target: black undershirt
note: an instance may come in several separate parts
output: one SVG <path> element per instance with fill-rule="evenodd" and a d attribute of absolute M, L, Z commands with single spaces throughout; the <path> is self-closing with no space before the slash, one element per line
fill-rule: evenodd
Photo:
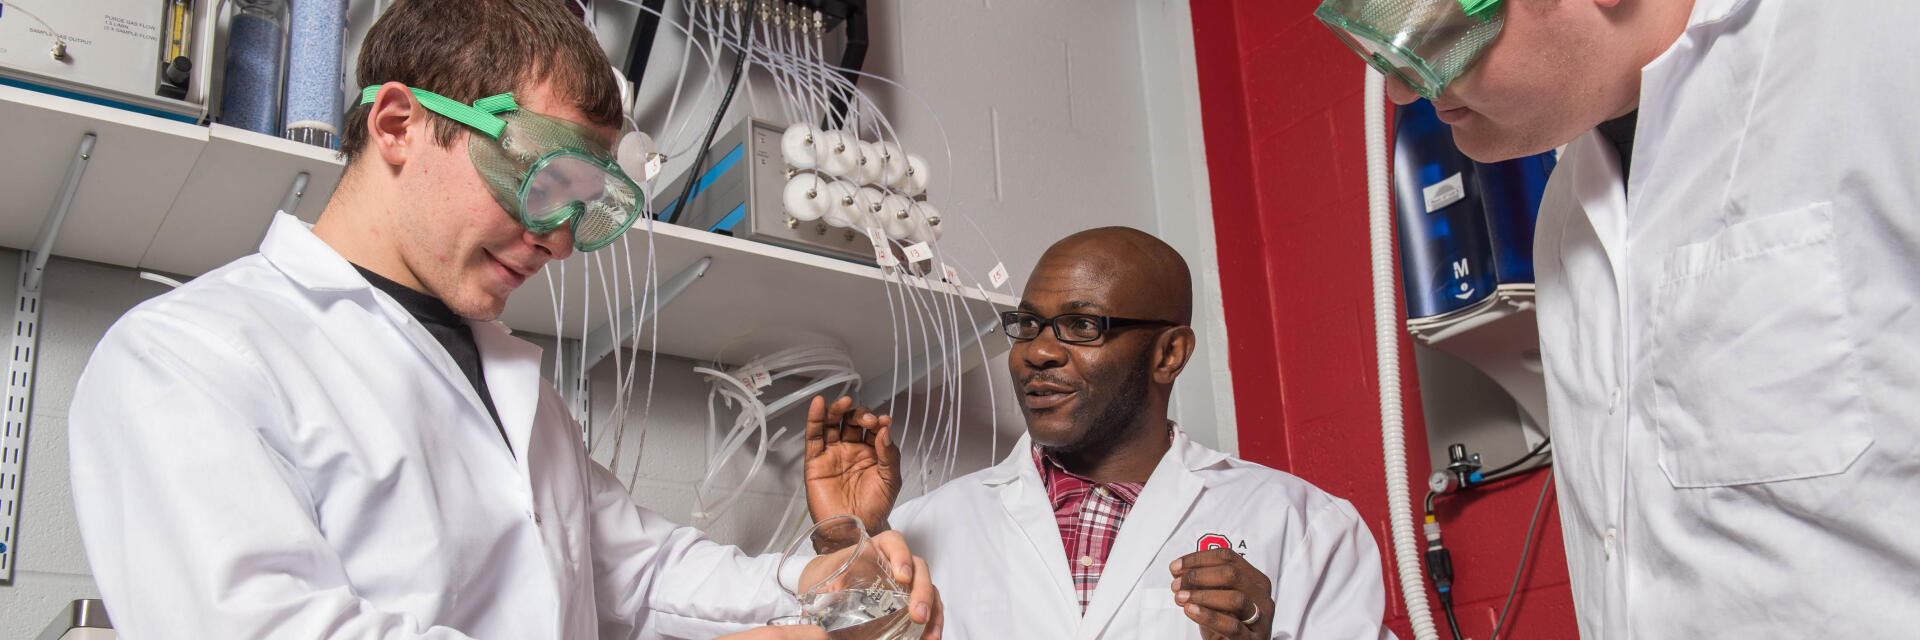
<path fill-rule="evenodd" d="M 1630 173 L 1630 166 L 1633 146 L 1637 124 L 1637 110 L 1618 118 L 1604 122 L 1596 127 L 1598 133 L 1616 148 L 1620 162 L 1623 191 Z"/>
<path fill-rule="evenodd" d="M 476 344 L 471 329 L 465 321 L 439 299 L 407 287 L 355 264 L 356 269 L 373 285 L 400 303 L 445 349 L 464 374 L 483 403 L 503 439 L 511 450 L 511 442 L 507 438 L 485 381 Z"/>

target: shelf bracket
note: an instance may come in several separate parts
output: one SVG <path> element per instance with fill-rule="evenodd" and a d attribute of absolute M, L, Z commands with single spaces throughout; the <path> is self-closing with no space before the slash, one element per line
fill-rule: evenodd
<path fill-rule="evenodd" d="M 290 215 L 294 215 L 310 179 L 309 173 L 304 171 L 297 174 L 294 178 L 286 195 L 281 202 L 279 210 Z"/>
<path fill-rule="evenodd" d="M 31 259 L 28 270 L 23 273 L 23 287 L 37 293 L 40 287 L 45 265 L 50 256 L 53 244 L 69 210 L 81 179 L 88 165 L 97 137 L 90 133 L 82 136 L 70 165 L 60 192 L 40 230 L 33 247 L 27 256 Z"/>
<path fill-rule="evenodd" d="M 623 310 L 617 317 L 634 317 L 633 314 L 640 314 L 635 321 L 624 326 L 604 325 L 591 331 L 580 340 L 579 345 L 585 356 L 585 366 L 574 372 L 572 382 L 569 386 L 569 405 L 577 419 L 585 426 L 587 413 L 589 373 L 596 365 L 628 338 L 635 327 L 651 319 L 655 309 L 665 308 L 707 271 L 712 263 L 712 257 L 702 257 L 660 285 L 658 292 L 658 303 L 639 308 L 639 301 Z"/>
<path fill-rule="evenodd" d="M 863 381 L 857 405 L 874 408 L 892 400 L 897 395 L 909 389 L 914 383 L 931 374 L 932 370 L 944 362 L 943 351 L 937 348 L 921 354 L 912 361 L 912 369 L 903 372 L 898 364 L 893 369 Z M 969 334 L 963 335 L 957 349 L 953 350 L 953 355 L 958 356 L 965 350 L 972 347 L 985 335 L 1000 330 L 1000 319 L 996 314 L 975 327 Z"/>
<path fill-rule="evenodd" d="M 13 331 L 5 394 L 4 426 L 0 426 L 0 584 L 12 584 L 14 570 L 21 495 L 37 344 L 37 324 L 40 318 L 40 301 L 44 270 L 57 234 L 65 219 L 96 142 L 96 136 L 90 133 L 82 136 L 60 192 L 31 250 L 21 255 L 20 280 L 17 284 Z"/>

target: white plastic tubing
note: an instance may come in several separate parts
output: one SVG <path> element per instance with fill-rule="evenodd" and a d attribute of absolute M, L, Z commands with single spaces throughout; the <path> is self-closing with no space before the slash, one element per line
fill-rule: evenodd
<path fill-rule="evenodd" d="M 1395 227 L 1392 215 L 1389 185 L 1384 76 L 1369 66 L 1364 91 L 1364 132 L 1367 151 L 1367 173 L 1374 327 L 1384 463 L 1393 555 L 1415 640 L 1439 640 L 1427 600 L 1424 577 L 1420 565 L 1419 544 L 1413 524 L 1412 499 L 1409 487 L 1397 343 L 1402 324 L 1396 307 L 1393 238 Z"/>

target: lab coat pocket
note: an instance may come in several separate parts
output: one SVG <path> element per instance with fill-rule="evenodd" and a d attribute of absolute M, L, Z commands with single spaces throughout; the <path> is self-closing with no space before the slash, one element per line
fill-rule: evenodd
<path fill-rule="evenodd" d="M 1857 343 L 1850 334 L 1845 290 L 1837 263 L 1831 203 L 1818 203 L 1793 211 L 1749 220 L 1724 229 L 1707 241 L 1680 247 L 1667 256 L 1650 329 L 1653 399 L 1650 415 L 1657 435 L 1661 466 L 1673 486 L 1683 488 L 1713 487 L 1798 479 L 1843 473 L 1873 441 L 1858 383 L 1858 365 L 1850 355 Z"/>
<path fill-rule="evenodd" d="M 1171 590 L 1166 590 L 1163 595 L 1157 592 L 1151 597 L 1142 597 L 1138 593 L 1122 610 L 1130 615 L 1118 616 L 1103 638 L 1144 638 L 1165 639 L 1202 638 L 1199 625 L 1186 616 L 1182 607 L 1175 602 Z"/>

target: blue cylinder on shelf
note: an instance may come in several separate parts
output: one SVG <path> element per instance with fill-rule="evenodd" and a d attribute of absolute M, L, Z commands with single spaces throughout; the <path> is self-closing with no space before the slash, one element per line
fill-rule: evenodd
<path fill-rule="evenodd" d="M 1475 167 L 1492 246 L 1497 280 L 1502 284 L 1535 282 L 1532 253 L 1535 223 L 1547 180 L 1556 163 L 1553 152 L 1488 164 L 1479 164 Z"/>
<path fill-rule="evenodd" d="M 341 85 L 347 5 L 345 0 L 292 0 L 288 33 L 287 80 L 282 122 L 285 138 L 336 149 L 343 116 Z"/>
<path fill-rule="evenodd" d="M 1439 120 L 1431 104 L 1423 100 L 1399 108 L 1395 125 L 1394 171 L 1395 206 L 1406 309 L 1409 318 L 1438 316 L 1471 306 L 1490 295 L 1498 282 L 1473 162 L 1458 151 L 1449 127 Z"/>
<path fill-rule="evenodd" d="M 278 135 L 281 112 L 281 84 L 286 46 L 287 8 L 283 0 L 235 0 L 235 10 L 229 26 L 219 123 L 268 135 Z"/>

